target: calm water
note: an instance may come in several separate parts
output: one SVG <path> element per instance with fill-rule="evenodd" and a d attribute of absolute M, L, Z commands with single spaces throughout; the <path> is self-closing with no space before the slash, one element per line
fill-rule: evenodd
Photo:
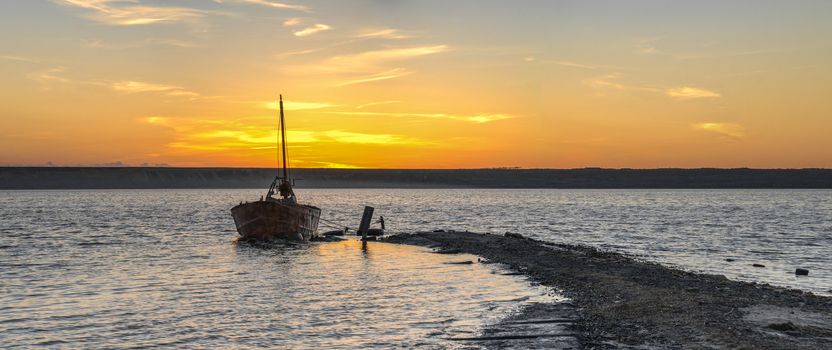
<path fill-rule="evenodd" d="M 240 201 L 259 198 L 263 191 L 243 190 L 143 191 L 0 191 L 0 343 L 5 347 L 41 345 L 82 348 L 109 347 L 314 347 L 337 348 L 401 346 L 454 347 L 444 338 L 471 334 L 525 303 L 552 299 L 549 292 L 514 276 L 501 276 L 493 265 L 459 265 L 445 264 L 476 257 L 435 255 L 421 248 L 370 243 L 365 251 L 356 241 L 263 247 L 237 243 L 229 208 Z M 723 274 L 735 279 L 763 281 L 832 295 L 832 191 L 734 191 L 398 190 L 320 190 L 297 190 L 302 200 L 322 206 L 324 219 L 356 227 L 364 204 L 376 206 L 376 215 L 384 215 L 390 232 L 449 229 L 502 233 L 508 230 L 556 242 L 583 243 L 697 271 Z M 810 276 L 797 278 L 793 273 L 796 266 L 811 269 Z M 752 268 L 751 263 L 765 264 L 766 268 Z"/>
<path fill-rule="evenodd" d="M 446 338 L 475 336 L 483 327 L 527 303 L 559 300 L 550 290 L 532 286 L 521 277 L 500 275 L 495 265 L 460 265 L 447 263 L 477 259 L 469 255 L 437 255 L 424 248 L 370 242 L 365 250 L 358 241 L 267 246 L 238 243 L 228 209 L 240 198 L 254 198 L 252 191 L 45 191 L 41 192 L 0 192 L 0 347 L 113 348 L 379 348 L 402 347 L 453 348 L 457 346 Z"/>
<path fill-rule="evenodd" d="M 377 207 L 377 215 L 384 215 L 390 229 L 404 232 L 429 229 L 450 229 L 498 233 L 515 232 L 553 242 L 580 243 L 631 254 L 649 260 L 690 270 L 724 275 L 737 280 L 758 281 L 832 295 L 832 190 L 470 190 L 313 190 L 304 192 L 305 198 L 320 204 L 338 222 L 352 222 L 355 227 L 364 203 Z M 794 276 L 797 267 L 810 269 L 810 276 Z M 752 267 L 753 263 L 764 264 L 765 268 Z"/>

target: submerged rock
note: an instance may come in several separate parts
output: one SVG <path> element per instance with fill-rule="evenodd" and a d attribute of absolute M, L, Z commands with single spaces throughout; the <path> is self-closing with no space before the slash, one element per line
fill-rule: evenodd
<path fill-rule="evenodd" d="M 782 323 L 768 324 L 767 328 L 783 332 L 793 331 L 797 331 L 797 327 L 791 322 L 784 322 L 786 323 Z"/>
<path fill-rule="evenodd" d="M 453 265 L 464 265 L 473 264 L 473 261 L 472 261 L 468 260 L 470 261 L 466 261 L 450 262 L 446 262 L 446 264 Z"/>
<path fill-rule="evenodd" d="M 370 236 L 380 236 L 384 235 L 385 231 L 383 230 L 385 229 L 371 228 L 367 230 L 367 235 Z"/>
<path fill-rule="evenodd" d="M 325 236 L 344 236 L 345 230 L 334 230 L 332 231 L 328 231 L 323 233 L 322 235 Z"/>
<path fill-rule="evenodd" d="M 433 253 L 440 254 L 459 254 L 463 252 L 459 249 L 451 248 L 447 248 L 449 249 L 440 249 L 433 252 Z"/>
<path fill-rule="evenodd" d="M 516 233 L 509 232 L 505 232 L 504 236 L 507 237 L 511 238 L 524 239 L 524 236 L 520 234 Z"/>

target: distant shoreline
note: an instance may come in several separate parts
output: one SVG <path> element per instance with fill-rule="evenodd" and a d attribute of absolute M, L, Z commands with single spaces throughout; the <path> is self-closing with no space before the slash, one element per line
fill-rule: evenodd
<path fill-rule="evenodd" d="M 832 189 L 832 169 L 720 169 L 712 168 L 690 169 L 608 169 L 594 168 L 572 169 L 516 169 L 512 168 L 482 169 L 322 169 L 305 168 L 292 170 L 291 175 L 296 178 L 298 188 L 492 188 L 518 189 L 525 188 L 578 189 Z M 264 168 L 186 168 L 164 167 L 0 167 L 0 190 L 31 189 L 197 189 L 244 188 L 259 189 L 268 187 L 276 173 L 276 169 Z"/>

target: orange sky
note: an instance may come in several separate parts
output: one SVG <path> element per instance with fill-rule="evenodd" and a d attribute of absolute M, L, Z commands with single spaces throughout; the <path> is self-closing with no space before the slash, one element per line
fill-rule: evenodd
<path fill-rule="evenodd" d="M 302 167 L 437 168 L 527 167 L 534 168 L 613 167 L 832 167 L 832 21 L 832 3 L 825 1 L 524 1 L 309 1 L 235 0 L 211 1 L 19 0 L 0 3 L 0 165 L 99 165 L 119 162 L 128 165 L 267 167 L 276 165 L 276 98 L 284 93 L 292 166 Z"/>

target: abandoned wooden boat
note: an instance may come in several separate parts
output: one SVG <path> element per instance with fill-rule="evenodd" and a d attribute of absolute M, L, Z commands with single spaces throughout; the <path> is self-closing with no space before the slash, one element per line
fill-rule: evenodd
<path fill-rule="evenodd" d="M 231 211 L 238 233 L 245 239 L 265 240 L 280 239 L 295 241 L 308 241 L 316 236 L 321 213 L 321 209 L 317 207 L 298 203 L 297 198 L 292 188 L 292 183 L 288 175 L 285 124 L 282 95 L 279 100 L 280 114 L 279 120 L 280 140 L 280 157 L 282 161 L 282 175 L 277 175 L 271 185 L 265 197 L 261 197 L 259 201 L 242 203 L 232 208 Z"/>

